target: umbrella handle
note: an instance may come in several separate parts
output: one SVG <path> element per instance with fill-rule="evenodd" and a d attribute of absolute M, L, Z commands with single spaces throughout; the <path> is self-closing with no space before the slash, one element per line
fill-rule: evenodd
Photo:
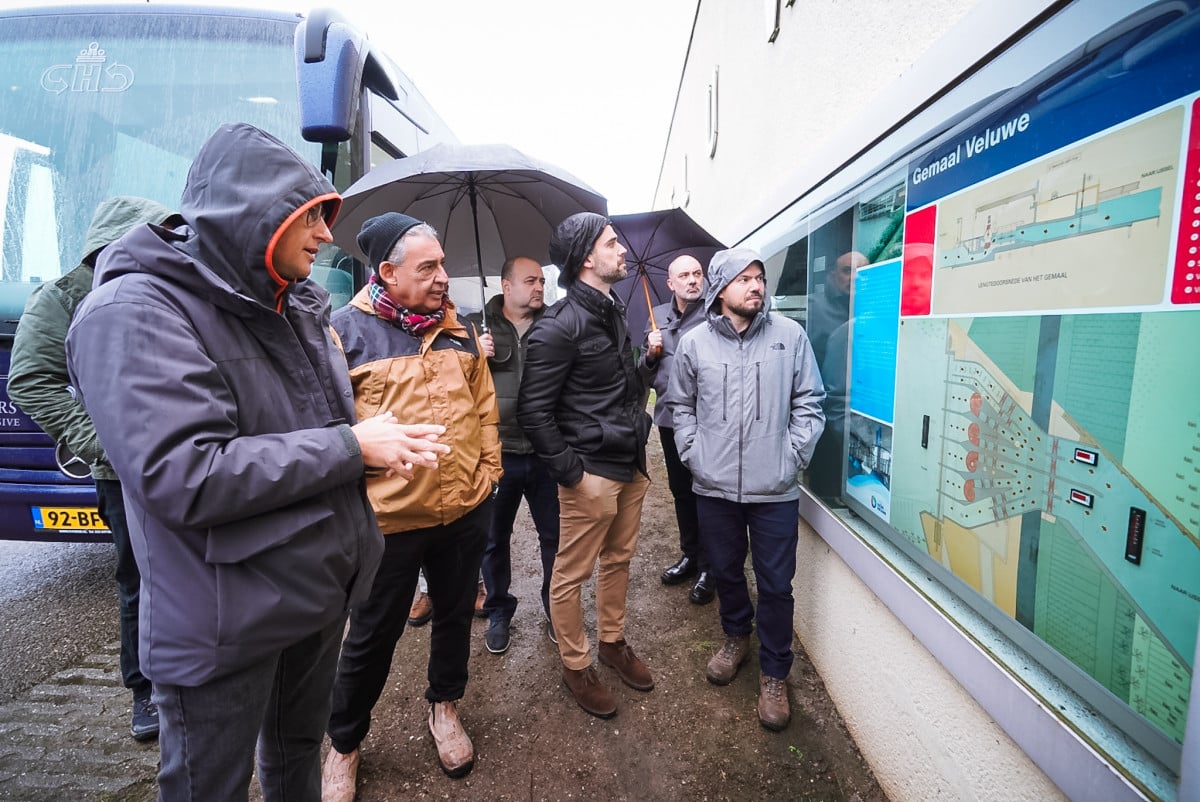
<path fill-rule="evenodd" d="M 645 270 L 640 270 L 640 276 L 645 296 L 650 325 L 652 331 L 660 330 L 654 316 L 647 276 Z M 657 360 L 661 358 L 662 354 L 662 347 L 660 345 L 647 348 L 647 357 Z"/>

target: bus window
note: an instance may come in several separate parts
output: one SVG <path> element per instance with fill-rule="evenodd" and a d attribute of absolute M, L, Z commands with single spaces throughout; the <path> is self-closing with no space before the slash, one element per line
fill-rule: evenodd
<path fill-rule="evenodd" d="M 332 67 L 306 71 L 301 93 L 296 41 L 303 18 L 292 13 L 162 5 L 50 7 L 0 11 L 0 213 L 0 410 L 0 539 L 81 540 L 104 538 L 104 531 L 72 528 L 72 522 L 93 520 L 91 516 L 38 516 L 38 511 L 95 508 L 91 480 L 68 476 L 56 466 L 53 444 L 6 396 L 10 344 L 27 297 L 39 283 L 54 280 L 79 264 L 87 227 L 99 202 L 116 195 L 142 196 L 176 208 L 192 160 L 202 143 L 222 124 L 246 121 L 275 135 L 321 169 L 341 191 L 365 172 L 370 134 L 364 100 L 398 81 L 400 100 L 390 101 L 389 136 L 415 149 L 454 137 L 407 78 L 367 45 L 365 36 L 340 22 L 339 34 L 354 41 L 329 56 Z M 345 304 L 365 279 L 363 268 L 338 249 L 329 245 L 319 253 L 313 276 L 330 290 L 332 306 Z M 326 122 L 351 135 L 348 141 L 309 142 L 302 135 L 302 108 L 326 110 L 348 90 L 353 101 L 347 119 Z M 330 23 L 328 13 L 313 16 L 315 26 Z"/>

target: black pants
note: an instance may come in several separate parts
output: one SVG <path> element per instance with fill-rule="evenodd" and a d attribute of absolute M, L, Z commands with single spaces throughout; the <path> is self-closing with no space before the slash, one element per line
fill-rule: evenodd
<path fill-rule="evenodd" d="M 699 524 L 696 508 L 696 498 L 692 489 L 693 478 L 690 472 L 681 462 L 675 442 L 673 428 L 659 426 L 659 432 L 668 478 L 668 485 L 673 497 L 678 528 L 681 553 L 695 561 L 701 571 L 708 571 L 709 562 L 699 535 Z"/>
<path fill-rule="evenodd" d="M 371 712 L 387 681 L 395 648 L 403 632 L 416 587 L 419 569 L 424 571 L 433 608 L 426 697 L 430 702 L 455 701 L 463 696 L 467 682 L 471 631 L 479 572 L 491 516 L 490 498 L 461 518 L 447 525 L 385 535 L 384 554 L 368 599 L 351 610 L 349 632 L 343 644 L 333 691 L 333 704 L 328 730 L 333 747 L 344 754 L 354 751 L 369 731 Z"/>
<path fill-rule="evenodd" d="M 546 615 L 549 620 L 549 588 L 559 541 L 560 524 L 557 485 L 551 477 L 543 461 L 536 454 L 518 454 L 502 453 L 503 474 L 494 501 L 493 517 L 487 546 L 483 560 L 483 578 L 488 591 L 484 608 L 491 621 L 512 621 L 519 600 L 511 593 L 511 543 L 514 524 L 522 498 L 526 498 L 537 533 L 542 567 L 541 601 Z"/>
<path fill-rule="evenodd" d="M 123 684 L 134 693 L 135 698 L 149 698 L 152 683 L 140 672 L 139 649 L 139 616 L 140 574 L 131 545 L 128 525 L 120 481 L 114 480 L 95 480 L 99 513 L 111 531 L 117 558 L 115 577 L 117 581 L 120 617 L 120 666 Z"/>

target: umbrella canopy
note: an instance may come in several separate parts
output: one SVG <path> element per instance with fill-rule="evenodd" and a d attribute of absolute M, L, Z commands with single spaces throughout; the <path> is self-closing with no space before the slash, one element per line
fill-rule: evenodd
<path fill-rule="evenodd" d="M 443 145 L 377 166 L 347 189 L 338 218 L 332 232 L 336 244 L 362 261 L 367 260 L 355 241 L 364 220 L 389 211 L 401 212 L 428 222 L 439 232 L 446 255 L 446 270 L 451 277 L 478 277 L 485 287 L 485 276 L 497 274 L 506 258 L 526 256 L 546 265 L 549 261 L 548 242 L 555 227 L 565 218 L 582 210 L 606 214 L 607 200 L 578 179 L 558 167 L 531 157 L 507 145 Z"/>
<path fill-rule="evenodd" d="M 640 345 L 650 317 L 649 307 L 671 300 L 672 294 L 666 285 L 669 264 L 678 256 L 691 255 L 699 261 L 706 273 L 712 256 L 725 246 L 696 222 L 681 208 L 612 216 L 611 222 L 619 240 L 626 249 L 629 275 L 614 286 L 613 290 L 627 307 L 628 328 L 635 345 Z"/>

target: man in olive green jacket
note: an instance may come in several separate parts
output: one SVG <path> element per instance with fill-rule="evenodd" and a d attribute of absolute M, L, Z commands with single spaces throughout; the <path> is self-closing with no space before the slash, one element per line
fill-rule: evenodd
<path fill-rule="evenodd" d="M 123 683 L 134 695 L 130 734 L 140 742 L 158 737 L 158 711 L 150 698 L 151 682 L 141 673 L 138 654 L 138 629 L 140 574 L 130 544 L 120 482 L 106 458 L 92 422 L 70 386 L 65 348 L 66 335 L 77 306 L 92 289 L 95 261 L 100 252 L 131 229 L 148 223 L 165 224 L 175 213 L 156 202 L 138 197 L 120 196 L 107 199 L 98 206 L 88 229 L 81 263 L 56 281 L 39 286 L 30 296 L 16 332 L 11 355 L 8 388 L 10 398 L 46 432 L 88 466 L 95 481 L 100 514 L 112 533 L 117 557 L 116 577 L 120 604 L 120 660 Z"/>

